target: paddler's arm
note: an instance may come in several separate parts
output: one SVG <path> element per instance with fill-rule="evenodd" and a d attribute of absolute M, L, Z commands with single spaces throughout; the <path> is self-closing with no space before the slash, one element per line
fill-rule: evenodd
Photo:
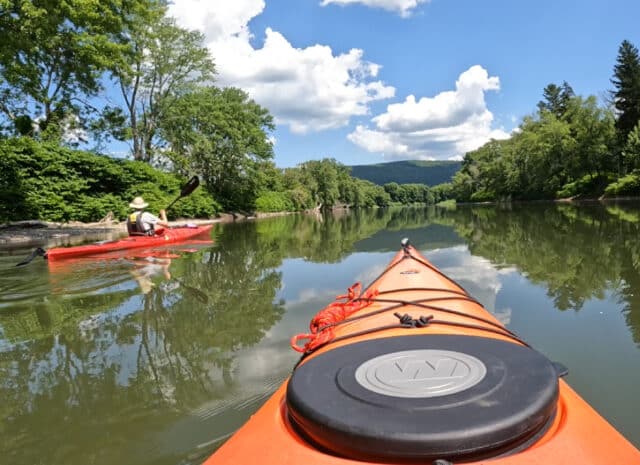
<path fill-rule="evenodd" d="M 156 224 L 163 227 L 167 228 L 169 227 L 168 220 L 166 214 L 166 212 L 163 208 L 159 213 L 159 220 Z"/>

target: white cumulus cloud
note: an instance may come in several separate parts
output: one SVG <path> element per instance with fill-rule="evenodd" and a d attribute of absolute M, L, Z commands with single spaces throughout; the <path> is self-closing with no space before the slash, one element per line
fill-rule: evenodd
<path fill-rule="evenodd" d="M 366 61 L 361 49 L 353 49 L 345 53 L 335 54 L 330 47 L 318 44 L 304 48 L 296 48 L 281 33 L 270 28 L 266 28 L 264 44 L 261 48 L 256 48 L 250 43 L 253 36 L 248 25 L 251 19 L 262 13 L 266 3 L 262 0 L 181 0 L 170 5 L 169 14 L 177 19 L 180 25 L 203 32 L 216 64 L 218 73 L 217 84 L 223 86 L 235 86 L 247 91 L 254 100 L 269 109 L 278 124 L 288 125 L 293 132 L 302 133 L 342 127 L 349 123 L 351 117 L 368 114 L 368 105 L 373 101 L 394 97 L 395 89 L 376 79 L 381 66 Z"/>
<path fill-rule="evenodd" d="M 322 0 L 321 5 L 324 6 L 332 4 L 344 5 L 353 4 L 361 4 L 370 7 L 383 9 L 399 13 L 402 17 L 406 17 L 410 15 L 413 9 L 414 9 L 421 4 L 430 2 L 430 0 Z"/>
<path fill-rule="evenodd" d="M 201 32 L 211 41 L 223 40 L 233 36 L 248 40 L 250 33 L 247 22 L 264 11 L 265 4 L 264 0 L 236 0 L 232 2 L 225 0 L 178 0 L 170 3 L 169 13 L 172 17 L 176 18 L 181 26 L 193 30 L 197 30 Z"/>
<path fill-rule="evenodd" d="M 491 139 L 502 139 L 510 137 L 504 130 L 492 128 L 493 114 L 488 110 L 485 99 L 485 92 L 500 90 L 499 77 L 490 77 L 487 71 L 478 64 L 461 73 L 455 85 L 455 90 L 442 92 L 433 97 L 424 97 L 417 100 L 415 96 L 409 95 L 404 102 L 388 105 L 386 112 L 377 116 L 372 119 L 373 129 L 360 124 L 348 137 L 352 142 L 370 152 L 384 153 L 386 157 L 426 159 L 458 158 L 468 151 L 476 149 Z"/>

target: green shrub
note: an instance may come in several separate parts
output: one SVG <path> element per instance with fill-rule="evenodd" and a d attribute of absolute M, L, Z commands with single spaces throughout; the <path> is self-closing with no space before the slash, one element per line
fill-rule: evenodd
<path fill-rule="evenodd" d="M 565 184 L 556 194 L 556 198 L 583 197 L 588 196 L 597 197 L 603 192 L 605 188 L 614 178 L 610 176 L 601 175 L 599 176 L 586 175 L 570 183 Z"/>
<path fill-rule="evenodd" d="M 267 192 L 260 195 L 256 200 L 256 210 L 262 212 L 275 212 L 292 211 L 294 208 L 286 193 L 282 192 Z"/>
<path fill-rule="evenodd" d="M 457 205 L 455 199 L 447 199 L 449 200 L 444 200 L 437 203 L 436 206 L 444 209 L 451 210 L 455 210 Z"/>
<path fill-rule="evenodd" d="M 485 189 L 480 189 L 479 191 L 475 192 L 471 195 L 470 200 L 472 202 L 484 202 L 496 200 L 496 196 L 495 193 L 488 191 Z"/>
<path fill-rule="evenodd" d="M 300 186 L 290 189 L 286 191 L 286 195 L 289 202 L 292 206 L 292 211 L 299 211 L 312 208 L 315 206 L 311 193 L 306 189 Z"/>
<path fill-rule="evenodd" d="M 143 196 L 150 205 L 148 210 L 156 213 L 176 198 L 187 179 L 181 179 L 170 173 L 160 171 L 144 163 L 112 158 L 88 152 L 73 150 L 48 143 L 41 143 L 28 138 L 0 139 L 0 221 L 35 219 L 54 221 L 69 221 L 74 220 L 88 222 L 101 220 L 111 211 L 116 219 L 123 220 L 130 210 L 128 204 L 136 196 Z M 181 217 L 200 218 L 213 216 L 220 210 L 220 206 L 203 187 L 176 203 L 167 213 L 170 219 Z"/>
<path fill-rule="evenodd" d="M 181 199 L 166 213 L 170 219 L 183 218 L 209 218 L 214 216 L 223 209 L 221 205 L 215 200 L 211 196 L 206 190 L 201 187 L 189 196 Z M 171 202 L 177 196 L 177 192 L 175 196 L 171 198 Z M 166 206 L 165 204 L 162 208 Z"/>
<path fill-rule="evenodd" d="M 89 222 L 103 218 L 111 211 L 115 218 L 125 218 L 129 210 L 127 204 L 120 198 L 113 194 L 108 193 L 100 196 L 83 196 L 80 200 L 80 204 L 74 213 L 73 219 L 78 221 Z"/>
<path fill-rule="evenodd" d="M 608 197 L 627 195 L 634 196 L 640 195 L 640 170 L 636 170 L 629 174 L 608 185 L 605 190 L 604 195 Z"/>

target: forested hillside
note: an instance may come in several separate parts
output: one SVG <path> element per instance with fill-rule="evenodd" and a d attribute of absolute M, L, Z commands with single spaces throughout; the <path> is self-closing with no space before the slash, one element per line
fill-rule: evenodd
<path fill-rule="evenodd" d="M 370 181 L 379 185 L 383 185 L 391 182 L 395 182 L 400 184 L 417 183 L 432 186 L 450 182 L 456 172 L 461 168 L 461 161 L 429 161 L 409 160 L 368 165 L 359 165 L 351 166 L 351 176 Z"/>
<path fill-rule="evenodd" d="M 552 83 L 546 86 L 536 113 L 526 117 L 508 140 L 492 140 L 483 146 L 465 155 L 461 169 L 453 178 L 453 196 L 460 201 L 532 200 L 562 198 L 590 198 L 640 195 L 640 54 L 636 46 L 624 40 L 619 49 L 611 80 L 613 87 L 607 100 L 600 101 L 594 96 L 583 97 L 575 94 L 573 89 L 566 81 L 559 85 Z"/>

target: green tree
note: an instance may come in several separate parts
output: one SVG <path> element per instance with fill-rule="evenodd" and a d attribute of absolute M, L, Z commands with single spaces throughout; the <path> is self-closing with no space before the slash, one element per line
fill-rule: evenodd
<path fill-rule="evenodd" d="M 318 207 L 326 209 L 330 209 L 340 200 L 339 179 L 342 165 L 333 159 L 326 158 L 321 160 L 314 160 L 303 163 L 300 168 L 315 181 L 310 185 L 312 196 Z"/>
<path fill-rule="evenodd" d="M 476 150 L 466 154 L 464 158 L 461 171 L 454 176 L 453 183 L 453 189 L 456 193 L 456 198 L 460 200 L 466 200 L 481 201 L 502 199 L 511 195 L 513 191 L 512 184 L 518 183 L 509 177 L 519 179 L 518 172 L 512 162 L 513 142 L 508 140 L 498 141 L 493 140 Z"/>
<path fill-rule="evenodd" d="M 432 187 L 431 191 L 433 198 L 434 203 L 436 203 L 451 199 L 452 197 L 452 187 L 453 189 L 452 183 L 443 183 Z"/>
<path fill-rule="evenodd" d="M 615 138 L 614 117 L 610 110 L 598 106 L 596 98 L 592 96 L 584 98 L 575 95 L 562 104 L 562 115 L 558 116 L 555 111 L 544 108 L 535 115 L 525 118 L 518 131 L 509 140 L 491 141 L 478 149 L 466 154 L 460 171 L 454 176 L 452 189 L 457 200 L 466 201 L 482 201 L 520 199 L 549 199 L 558 196 L 597 195 L 603 192 L 615 168 L 613 142 Z"/>
<path fill-rule="evenodd" d="M 612 92 L 615 107 L 618 112 L 618 117 L 616 122 L 616 126 L 618 133 L 618 139 L 622 147 L 626 141 L 627 136 L 633 129 L 640 119 L 640 56 L 636 47 L 625 39 L 621 44 L 619 48 L 616 64 L 614 67 L 614 74 L 611 81 L 616 89 Z"/>
<path fill-rule="evenodd" d="M 404 203 L 402 197 L 403 191 L 401 191 L 400 186 L 397 182 L 391 182 L 390 183 L 386 183 L 383 187 L 385 191 L 389 194 L 391 201 L 394 202 Z"/>
<path fill-rule="evenodd" d="M 101 88 L 100 80 L 105 70 L 112 68 L 123 52 L 123 44 L 112 40 L 122 32 L 128 11 L 145 0 L 108 0 L 97 2 L 89 0 L 3 0 L 0 4 L 0 35 L 2 42 L 0 49 L 0 110 L 5 127 L 21 135 L 34 135 L 34 127 L 41 136 L 58 135 L 82 122 L 77 118 L 92 109 L 86 98 L 96 95 Z"/>
<path fill-rule="evenodd" d="M 166 110 L 160 126 L 161 135 L 168 145 L 166 153 L 178 170 L 202 173 L 211 194 L 228 210 L 252 210 L 260 190 L 260 178 L 258 173 L 273 156 L 273 147 L 268 138 L 268 132 L 274 129 L 273 119 L 267 110 L 251 100 L 245 92 L 236 88 L 200 87 L 180 96 Z"/>
<path fill-rule="evenodd" d="M 625 167 L 629 172 L 640 168 L 640 120 L 628 135 L 626 144 L 623 151 L 623 159 Z"/>
<path fill-rule="evenodd" d="M 178 27 L 174 19 L 165 17 L 166 8 L 160 3 L 151 2 L 152 8 L 135 12 L 137 20 L 130 23 L 124 39 L 127 49 L 126 60 L 112 69 L 113 77 L 121 91 L 125 111 L 118 107 L 106 106 L 103 115 L 106 121 L 105 127 L 109 128 L 111 135 L 117 139 L 130 141 L 132 153 L 135 160 L 150 162 L 156 157 L 164 143 L 160 136 L 160 127 L 168 125 L 164 121 L 171 107 L 185 95 L 195 90 L 197 86 L 211 81 L 215 73 L 215 67 L 208 50 L 203 44 L 204 38 L 203 34 Z"/>
<path fill-rule="evenodd" d="M 598 107 L 595 96 L 591 96 L 585 99 L 578 97 L 572 99 L 566 112 L 567 118 L 570 122 L 570 132 L 573 139 L 573 145 L 567 155 L 567 161 L 565 165 L 566 173 L 565 177 L 569 179 L 575 179 L 585 175 L 600 176 L 607 172 L 615 171 L 615 161 L 612 155 L 613 149 L 612 144 L 615 139 L 615 122 L 613 114 L 610 110 Z"/>
<path fill-rule="evenodd" d="M 353 205 L 359 207 L 386 207 L 392 202 L 391 197 L 387 191 L 383 187 L 366 180 L 354 178 L 354 200 Z"/>
<path fill-rule="evenodd" d="M 552 83 L 546 86 L 543 91 L 543 99 L 537 105 L 540 112 L 544 111 L 548 111 L 560 118 L 566 113 L 570 100 L 576 95 L 571 87 L 565 80 L 561 86 Z"/>
<path fill-rule="evenodd" d="M 298 167 L 294 168 L 288 168 L 283 171 L 283 184 L 294 210 L 304 210 L 314 208 L 315 204 L 312 196 L 311 191 L 317 189 L 315 181 L 309 174 Z"/>
<path fill-rule="evenodd" d="M 346 205 L 354 205 L 355 201 L 355 193 L 356 187 L 355 182 L 355 178 L 351 177 L 350 172 L 350 168 L 339 163 L 337 166 L 338 187 L 339 193 L 339 201 Z"/>

